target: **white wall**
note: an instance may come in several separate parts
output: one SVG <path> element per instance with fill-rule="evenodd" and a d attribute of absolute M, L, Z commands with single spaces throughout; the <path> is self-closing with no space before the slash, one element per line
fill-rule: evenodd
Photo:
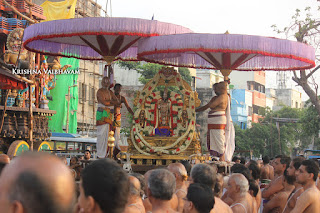
<path fill-rule="evenodd" d="M 231 85 L 234 85 L 234 89 L 248 89 L 247 86 L 247 81 L 254 81 L 254 72 L 238 71 L 232 71 L 229 77 L 231 81 Z"/>
<path fill-rule="evenodd" d="M 144 85 L 140 83 L 139 78 L 142 75 L 136 72 L 138 71 L 134 70 L 130 70 L 122 68 L 121 68 L 116 64 L 114 65 L 114 69 L 115 79 L 116 83 L 119 83 L 124 86 L 140 86 Z"/>
<path fill-rule="evenodd" d="M 213 84 L 224 80 L 223 77 L 219 71 L 209 70 L 198 69 L 196 73 L 197 78 L 196 79 L 196 87 L 199 88 L 212 88 L 212 86 Z"/>
<path fill-rule="evenodd" d="M 269 107 L 272 111 L 274 104 L 274 98 L 268 98 L 267 96 L 266 101 L 266 107 Z"/>

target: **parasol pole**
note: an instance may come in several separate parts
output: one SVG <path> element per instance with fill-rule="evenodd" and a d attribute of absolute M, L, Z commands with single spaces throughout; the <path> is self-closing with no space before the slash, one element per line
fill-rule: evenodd
<path fill-rule="evenodd" d="M 231 83 L 229 82 L 230 80 L 229 76 L 232 71 L 231 69 L 221 69 L 220 71 L 224 77 L 224 80 L 228 82 L 229 85 Z"/>
<path fill-rule="evenodd" d="M 114 61 L 115 57 L 116 56 L 103 56 L 104 59 L 107 63 L 107 76 L 110 80 L 110 84 L 113 85 L 114 83 L 114 75 L 112 67 L 112 62 Z"/>
<path fill-rule="evenodd" d="M 29 121 L 30 119 L 29 126 L 29 134 L 30 146 L 30 150 L 33 151 L 33 117 L 32 100 L 32 90 L 33 86 L 31 85 L 29 85 Z"/>

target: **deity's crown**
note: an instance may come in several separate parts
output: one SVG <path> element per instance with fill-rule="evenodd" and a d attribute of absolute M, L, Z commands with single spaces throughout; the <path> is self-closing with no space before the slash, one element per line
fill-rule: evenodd
<path fill-rule="evenodd" d="M 178 72 L 173 68 L 175 67 L 163 67 L 160 72 L 161 73 L 166 77 L 176 74 Z"/>

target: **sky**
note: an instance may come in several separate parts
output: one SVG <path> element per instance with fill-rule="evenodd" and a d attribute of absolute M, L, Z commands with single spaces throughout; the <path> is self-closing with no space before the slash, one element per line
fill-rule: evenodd
<path fill-rule="evenodd" d="M 281 29 L 291 24 L 291 17 L 294 15 L 297 8 L 303 10 L 310 5 L 314 14 L 319 14 L 316 10 L 320 4 L 317 0 L 196 0 L 198 1 L 185 0 L 98 0 L 98 2 L 105 10 L 107 4 L 107 13 L 113 17 L 125 17 L 151 19 L 153 15 L 155 20 L 181 25 L 190 29 L 197 33 L 224 33 L 228 30 L 230 34 L 242 34 L 266 36 L 285 38 L 285 36 L 275 33 L 271 27 L 274 23 Z M 275 72 L 267 72 L 266 87 L 276 88 L 276 76 Z M 295 84 L 291 79 L 291 72 L 288 72 L 288 87 L 301 91 L 303 90 Z M 317 80 L 320 81 L 320 71 L 316 71 Z M 303 101 L 309 98 L 303 94 Z"/>

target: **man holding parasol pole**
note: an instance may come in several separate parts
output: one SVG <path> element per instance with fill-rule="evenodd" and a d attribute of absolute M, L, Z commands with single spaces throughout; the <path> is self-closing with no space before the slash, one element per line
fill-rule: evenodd
<path fill-rule="evenodd" d="M 101 84 L 102 84 L 102 88 L 100 88 L 97 92 L 98 107 L 96 116 L 97 134 L 97 156 L 100 158 L 105 158 L 107 153 L 108 143 L 109 131 L 110 131 L 113 124 L 114 118 L 114 105 L 120 105 L 121 103 L 115 96 L 113 92 L 110 89 L 110 82 L 109 77 L 103 77 Z"/>

